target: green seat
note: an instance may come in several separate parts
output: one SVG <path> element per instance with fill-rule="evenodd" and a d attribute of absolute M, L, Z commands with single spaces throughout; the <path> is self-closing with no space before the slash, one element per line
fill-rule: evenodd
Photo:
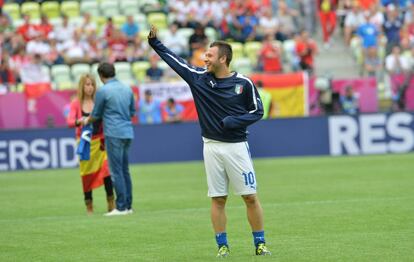
<path fill-rule="evenodd" d="M 61 5 L 61 13 L 62 13 L 68 16 L 69 18 L 78 17 L 80 16 L 80 9 L 79 2 L 75 1 L 63 1 Z"/>
<path fill-rule="evenodd" d="M 231 68 L 235 71 L 244 75 L 249 76 L 253 71 L 253 67 L 249 58 L 236 58 L 238 59 L 233 59 L 235 60 L 231 62 Z"/>
<path fill-rule="evenodd" d="M 148 14 L 147 19 L 149 25 L 153 25 L 157 27 L 159 29 L 167 29 L 168 27 L 167 21 L 167 17 L 164 13 L 158 12 L 154 12 L 156 13 L 152 13 Z"/>
<path fill-rule="evenodd" d="M 137 14 L 132 17 L 134 17 L 134 21 L 139 24 L 138 25 L 140 30 L 146 30 L 148 29 L 147 18 L 144 14 L 140 13 Z"/>
<path fill-rule="evenodd" d="M 131 64 L 128 62 L 116 62 L 114 65 L 116 72 L 116 76 L 123 79 L 128 79 L 132 78 L 131 71 Z"/>
<path fill-rule="evenodd" d="M 185 39 L 185 42 L 188 46 L 188 41 L 190 37 L 194 32 L 194 29 L 190 28 L 181 28 L 177 30 L 177 34 L 181 37 L 179 38 Z"/>
<path fill-rule="evenodd" d="M 82 14 L 87 13 L 88 13 L 92 16 L 100 16 L 100 12 L 98 4 L 96 1 L 81 1 L 80 6 L 80 11 Z"/>
<path fill-rule="evenodd" d="M 70 71 L 70 67 L 67 65 L 63 64 L 61 65 L 53 65 L 51 68 L 51 74 L 53 82 L 55 83 L 58 89 L 62 89 L 60 88 L 66 84 L 64 83 L 71 83 L 72 86 L 72 80 Z"/>
<path fill-rule="evenodd" d="M 147 61 L 137 61 L 139 62 L 134 62 L 132 65 L 132 71 L 136 79 L 140 82 L 145 82 L 146 75 L 146 71 L 149 67 L 150 69 L 150 63 Z"/>
<path fill-rule="evenodd" d="M 60 17 L 60 6 L 58 2 L 50 1 L 46 2 L 43 2 L 41 5 L 41 12 L 46 15 L 49 19 L 54 18 Z"/>
<path fill-rule="evenodd" d="M 123 0 L 118 4 L 120 4 L 119 9 L 120 7 L 120 12 L 124 15 L 138 15 L 140 11 L 139 10 L 139 1 L 133 0 Z"/>
<path fill-rule="evenodd" d="M 112 17 L 120 14 L 119 9 L 118 3 L 117 1 L 109 0 L 103 0 L 105 1 L 101 1 L 99 5 L 100 10 L 100 14 L 106 17 Z"/>
<path fill-rule="evenodd" d="M 113 21 L 114 24 L 116 28 L 121 28 L 126 22 L 127 21 L 126 16 L 122 15 L 117 15 L 112 17 Z"/>
<path fill-rule="evenodd" d="M 71 66 L 71 75 L 73 80 L 74 78 L 75 83 L 78 83 L 79 80 L 82 75 L 86 74 L 91 72 L 91 68 L 89 64 L 83 63 L 79 63 Z"/>
<path fill-rule="evenodd" d="M 212 42 L 216 40 L 217 40 L 217 33 L 216 29 L 210 27 L 206 27 L 208 28 L 205 28 L 205 33 L 208 38 L 210 42 Z"/>
<path fill-rule="evenodd" d="M 16 3 L 5 3 L 3 7 L 3 11 L 9 15 L 12 19 L 13 20 L 17 20 L 21 18 L 20 11 L 20 6 Z"/>
<path fill-rule="evenodd" d="M 31 17 L 30 18 L 36 19 L 40 18 L 40 5 L 36 2 L 24 2 L 21 6 L 20 14 L 27 14 Z"/>
<path fill-rule="evenodd" d="M 253 41 L 251 42 L 246 42 L 244 45 L 243 50 L 246 55 L 250 60 L 251 64 L 257 64 L 258 60 L 258 54 L 262 47 L 262 43 L 261 42 Z"/>
<path fill-rule="evenodd" d="M 58 91 L 59 90 L 76 90 L 77 88 L 77 83 L 74 83 L 70 81 L 64 81 L 56 83 Z"/>
<path fill-rule="evenodd" d="M 244 55 L 243 48 L 243 44 L 239 42 L 229 42 L 229 43 L 232 47 L 233 55 L 233 59 L 242 58 Z"/>
<path fill-rule="evenodd" d="M 145 30 L 141 29 L 139 33 L 139 36 L 142 40 L 147 41 L 147 38 L 150 31 L 149 30 Z"/>

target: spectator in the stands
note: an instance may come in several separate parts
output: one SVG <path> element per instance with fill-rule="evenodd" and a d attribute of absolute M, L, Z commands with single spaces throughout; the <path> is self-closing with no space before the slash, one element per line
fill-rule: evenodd
<path fill-rule="evenodd" d="M 83 12 L 83 20 L 80 26 L 77 30 L 81 32 L 82 35 L 86 36 L 92 34 L 96 34 L 97 32 L 97 26 L 95 22 L 93 21 L 91 16 L 89 13 L 85 12 L 84 14 Z"/>
<path fill-rule="evenodd" d="M 178 29 L 178 24 L 174 23 L 169 24 L 169 29 L 166 33 L 164 37 L 164 44 L 170 48 L 173 52 L 181 57 L 186 57 L 188 56 L 186 39 L 177 33 Z"/>
<path fill-rule="evenodd" d="M 36 25 L 30 22 L 30 15 L 26 14 L 24 14 L 23 17 L 24 22 L 21 26 L 17 28 L 17 33 L 23 36 L 23 39 L 27 42 L 31 40 L 37 33 Z"/>
<path fill-rule="evenodd" d="M 63 55 L 59 50 L 56 39 L 52 38 L 50 38 L 49 41 L 50 51 L 45 56 L 45 63 L 50 66 L 53 65 L 60 64 L 64 64 L 64 59 Z"/>
<path fill-rule="evenodd" d="M 274 38 L 274 34 L 268 34 L 266 36 L 259 54 L 260 54 L 260 59 L 263 69 L 264 72 L 280 73 L 282 70 L 281 51 Z"/>
<path fill-rule="evenodd" d="M 362 46 L 364 50 L 364 54 L 365 54 L 367 49 L 370 48 L 377 48 L 378 46 L 378 42 L 379 32 L 376 26 L 370 22 L 370 14 L 367 10 L 364 13 L 364 19 L 365 19 L 364 23 L 360 25 L 357 29 L 357 33 L 360 38 L 361 38 L 362 42 Z"/>
<path fill-rule="evenodd" d="M 132 15 L 128 15 L 130 16 L 127 16 L 127 20 L 122 26 L 122 31 L 126 36 L 129 43 L 133 43 L 133 42 L 138 34 L 139 32 L 139 28 L 138 24 L 134 21 L 134 19 Z"/>
<path fill-rule="evenodd" d="M 299 64 L 301 69 L 309 72 L 312 73 L 314 72 L 314 56 L 316 55 L 317 51 L 317 46 L 315 41 L 309 37 L 309 35 L 307 31 L 303 30 L 297 40 L 295 49 L 296 49 L 297 56 L 298 54 L 300 60 Z"/>
<path fill-rule="evenodd" d="M 33 36 L 31 40 L 27 42 L 26 49 L 27 53 L 31 55 L 38 54 L 42 55 L 41 56 L 43 61 L 45 61 L 47 55 L 50 51 L 50 47 L 49 43 L 46 38 L 40 31 L 36 31 L 35 35 Z"/>
<path fill-rule="evenodd" d="M 357 95 L 355 94 L 354 93 L 352 86 L 347 86 L 346 85 L 344 94 L 340 96 L 340 102 L 342 110 L 342 113 L 347 114 L 354 115 L 359 113 L 359 103 Z"/>
<path fill-rule="evenodd" d="M 183 114 L 184 108 L 181 104 L 180 104 L 175 101 L 174 98 L 169 98 L 166 103 L 164 108 L 165 114 L 165 122 L 172 123 L 177 123 L 182 121 L 183 119 L 182 112 Z"/>
<path fill-rule="evenodd" d="M 111 38 L 108 39 L 109 59 L 110 62 L 126 61 L 127 59 L 127 55 L 126 50 L 128 45 L 128 41 L 124 34 L 118 29 L 114 29 Z"/>
<path fill-rule="evenodd" d="M 193 18 L 194 22 L 198 23 L 205 27 L 209 25 L 211 25 L 212 16 L 215 15 L 210 13 L 210 8 L 208 3 L 207 0 L 194 0 L 190 2 L 191 10 L 193 10 L 194 14 Z"/>
<path fill-rule="evenodd" d="M 369 22 L 376 26 L 377 30 L 381 31 L 382 30 L 382 26 L 384 23 L 384 15 L 379 8 L 378 5 L 373 5 L 369 8 L 368 12 L 370 13 Z"/>
<path fill-rule="evenodd" d="M 10 90 L 11 86 L 14 86 L 16 83 L 16 77 L 13 70 L 10 68 L 9 61 L 9 57 L 7 53 L 3 53 L 1 58 L 0 67 L 0 86 L 2 86 L 6 88 L 8 90 Z"/>
<path fill-rule="evenodd" d="M 316 11 L 317 10 L 313 0 L 302 0 L 303 18 L 303 20 L 304 28 L 313 35 L 314 34 L 316 33 L 317 27 L 317 20 L 315 15 Z"/>
<path fill-rule="evenodd" d="M 400 31 L 403 26 L 403 17 L 399 14 L 399 10 L 392 4 L 389 4 L 386 9 L 385 17 L 383 27 L 384 33 L 387 39 L 387 43 L 386 48 L 387 54 L 391 52 L 393 46 L 401 44 L 400 43 Z"/>
<path fill-rule="evenodd" d="M 103 36 L 108 42 L 112 37 L 113 33 L 115 29 L 115 25 L 114 25 L 112 17 L 108 17 L 104 26 L 103 31 L 102 29 Z"/>
<path fill-rule="evenodd" d="M 299 14 L 297 10 L 292 9 L 288 7 L 285 1 L 281 0 L 278 4 L 278 12 L 277 16 L 279 21 L 279 29 L 276 36 L 276 39 L 283 42 L 283 41 L 292 37 L 298 30 L 297 31 L 297 27 L 295 24 L 295 19 Z"/>
<path fill-rule="evenodd" d="M 154 98 L 152 93 L 151 90 L 145 90 L 144 95 L 144 97 L 140 99 L 138 108 L 139 122 L 141 124 L 158 124 L 162 122 L 161 109 L 161 105 L 159 101 L 155 99 Z"/>
<path fill-rule="evenodd" d="M 273 16 L 272 9 L 270 8 L 264 8 L 263 10 L 263 14 L 264 15 L 260 16 L 259 23 L 259 30 L 261 34 L 266 35 L 270 34 L 275 35 L 278 30 L 279 24 L 279 22 L 276 16 Z"/>
<path fill-rule="evenodd" d="M 95 34 L 89 34 L 86 40 L 88 44 L 89 49 L 88 54 L 90 64 L 91 63 L 98 63 L 103 60 L 108 60 L 108 58 L 104 56 L 104 50 L 103 45 L 105 44 L 101 42 Z"/>
<path fill-rule="evenodd" d="M 365 23 L 365 19 L 358 2 L 354 1 L 352 5 L 352 9 L 348 12 L 345 18 L 344 25 L 344 34 L 345 42 L 348 46 L 350 44 L 352 36 L 363 23 Z"/>
<path fill-rule="evenodd" d="M 67 41 L 61 46 L 59 51 L 61 51 L 64 55 L 65 63 L 70 64 L 70 65 L 76 63 L 88 63 L 90 62 L 89 55 L 89 43 L 82 39 L 80 33 L 75 31 L 72 39 L 71 39 Z"/>
<path fill-rule="evenodd" d="M 150 58 L 150 69 L 149 67 L 146 71 L 147 81 L 160 81 L 162 78 L 164 74 L 163 70 L 160 67 L 159 69 L 158 62 L 159 60 L 157 56 L 156 55 L 152 55 Z"/>
<path fill-rule="evenodd" d="M 127 59 L 129 62 L 142 61 L 147 60 L 149 51 L 149 47 L 147 43 L 147 41 L 143 41 L 139 36 L 137 36 L 133 44 L 129 46 L 128 50 L 127 51 Z"/>
<path fill-rule="evenodd" d="M 378 56 L 378 52 L 377 48 L 373 47 L 367 49 L 366 55 L 364 61 L 364 71 L 367 76 L 376 77 L 382 70 L 382 63 L 380 57 Z"/>
<path fill-rule="evenodd" d="M 54 26 L 53 34 L 58 43 L 63 43 L 69 40 L 73 37 L 73 35 L 75 28 L 69 23 L 69 19 L 67 15 L 62 15 L 62 24 L 55 27 Z"/>
<path fill-rule="evenodd" d="M 208 43 L 208 39 L 205 33 L 205 29 L 201 24 L 197 24 L 194 33 L 190 36 L 189 40 L 190 54 L 191 57 L 195 50 L 204 49 Z"/>
<path fill-rule="evenodd" d="M 257 27 L 259 24 L 259 20 L 257 16 L 249 9 L 247 9 L 246 13 L 237 17 L 237 19 L 233 24 L 235 28 L 235 30 L 232 34 L 232 36 L 235 40 L 243 43 L 247 41 L 259 40 L 260 38 L 257 33 Z"/>
<path fill-rule="evenodd" d="M 336 27 L 336 13 L 338 2 L 337 0 L 318 0 L 318 8 L 321 25 L 322 28 L 324 47 L 327 48 L 332 44 L 330 42 L 331 36 L 334 32 Z"/>
<path fill-rule="evenodd" d="M 43 14 L 42 13 L 40 24 L 35 27 L 37 28 L 36 30 L 41 33 L 44 38 L 48 38 L 49 34 L 53 31 L 53 25 L 50 23 L 48 18 L 47 15 Z"/>
<path fill-rule="evenodd" d="M 385 60 L 385 67 L 389 75 L 390 74 L 391 75 L 405 73 L 410 69 L 410 65 L 409 61 L 406 57 L 401 54 L 401 50 L 399 46 L 394 46 L 392 49 L 392 53 L 388 55 L 387 56 Z"/>
<path fill-rule="evenodd" d="M 228 10 L 228 3 L 227 1 L 213 0 L 208 0 L 209 2 L 209 15 L 211 18 L 211 22 L 213 27 L 217 29 L 221 27 L 225 14 L 225 10 Z"/>
<path fill-rule="evenodd" d="M 170 11 L 175 14 L 176 20 L 174 21 L 178 23 L 180 27 L 193 27 L 194 25 L 193 18 L 194 20 L 195 10 L 193 10 L 193 7 L 190 0 L 179 0 L 175 1 L 170 1 L 169 4 Z"/>
<path fill-rule="evenodd" d="M 16 53 L 16 51 L 22 47 L 25 47 L 26 45 L 25 41 L 24 41 L 22 36 L 19 34 L 13 33 L 9 36 L 5 35 L 2 36 L 0 33 L 0 42 L 2 47 L 1 49 L 2 51 L 0 52 L 7 52 L 11 55 Z"/>
<path fill-rule="evenodd" d="M 8 38 L 15 32 L 15 28 L 13 26 L 12 20 L 11 19 L 7 14 L 3 12 L 1 8 L 0 9 L 0 34 L 1 34 L 6 37 L 4 38 Z"/>
<path fill-rule="evenodd" d="M 11 57 L 10 56 L 9 62 L 11 70 L 13 70 L 14 74 L 15 75 L 18 82 L 20 82 L 20 69 L 30 64 L 31 62 L 31 56 L 26 53 L 26 49 L 23 44 L 16 49 Z"/>

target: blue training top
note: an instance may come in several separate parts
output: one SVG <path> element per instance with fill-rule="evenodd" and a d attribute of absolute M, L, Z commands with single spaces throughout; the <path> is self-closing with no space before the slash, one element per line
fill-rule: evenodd
<path fill-rule="evenodd" d="M 149 43 L 162 59 L 188 83 L 190 87 L 198 114 L 203 137 L 224 142 L 241 142 L 247 140 L 247 127 L 262 118 L 263 114 L 263 106 L 258 91 L 250 79 L 236 72 L 231 76 L 227 78 L 216 78 L 213 74 L 209 73 L 204 69 L 191 66 L 183 59 L 179 57 L 166 47 L 157 38 L 150 38 Z"/>
<path fill-rule="evenodd" d="M 115 79 L 110 79 L 107 83 L 98 89 L 96 93 L 95 104 L 94 108 L 90 116 L 95 119 L 102 119 L 104 126 L 104 135 L 107 137 L 111 137 L 123 139 L 132 139 L 134 136 L 131 119 L 135 114 L 135 105 L 133 92 L 130 87 L 126 86 L 117 80 Z"/>

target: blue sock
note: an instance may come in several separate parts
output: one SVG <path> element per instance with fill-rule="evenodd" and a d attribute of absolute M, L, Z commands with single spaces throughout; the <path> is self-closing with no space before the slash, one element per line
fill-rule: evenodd
<path fill-rule="evenodd" d="M 227 240 L 227 236 L 226 232 L 220 232 L 222 233 L 217 233 L 215 236 L 217 244 L 219 248 L 224 245 L 228 246 Z"/>
<path fill-rule="evenodd" d="M 252 232 L 254 241 L 254 245 L 257 247 L 259 243 L 265 243 L 264 231 L 259 231 L 255 232 Z"/>

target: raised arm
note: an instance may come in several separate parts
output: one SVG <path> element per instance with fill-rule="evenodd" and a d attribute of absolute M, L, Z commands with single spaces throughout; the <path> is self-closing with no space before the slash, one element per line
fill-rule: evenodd
<path fill-rule="evenodd" d="M 162 44 L 158 39 L 156 34 L 157 30 L 154 26 L 151 26 L 150 32 L 148 36 L 148 40 L 149 44 L 162 59 L 182 78 L 191 85 L 193 83 L 198 80 L 198 76 L 205 73 L 205 69 L 195 67 L 190 65 L 182 58 L 178 56 Z"/>

